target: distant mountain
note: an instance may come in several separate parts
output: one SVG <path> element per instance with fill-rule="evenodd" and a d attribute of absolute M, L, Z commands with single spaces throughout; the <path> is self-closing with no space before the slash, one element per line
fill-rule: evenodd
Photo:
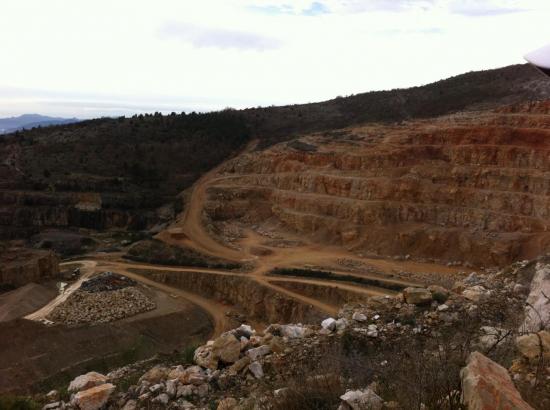
<path fill-rule="evenodd" d="M 25 114 L 17 117 L 0 118 L 0 134 L 5 134 L 24 129 L 30 129 L 36 127 L 42 127 L 54 125 L 69 124 L 81 121 L 76 118 L 66 118 L 52 117 L 35 114 Z"/>

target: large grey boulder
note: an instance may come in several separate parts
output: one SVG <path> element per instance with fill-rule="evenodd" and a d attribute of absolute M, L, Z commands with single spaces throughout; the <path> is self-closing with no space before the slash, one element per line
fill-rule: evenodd
<path fill-rule="evenodd" d="M 343 401 L 337 410 L 378 410 L 382 409 L 383 405 L 383 400 L 371 389 L 368 388 L 363 390 L 350 390 L 343 395 L 339 397 Z"/>
<path fill-rule="evenodd" d="M 432 302 L 432 293 L 428 289 L 422 288 L 412 287 L 408 287 L 404 289 L 403 293 L 406 303 L 416 305 L 423 305 L 428 304 Z"/>
<path fill-rule="evenodd" d="M 107 378 L 106 376 L 96 372 L 90 372 L 83 375 L 77 377 L 69 383 L 68 392 L 77 392 L 88 389 L 92 387 L 97 386 L 103 384 L 107 382 Z"/>
<path fill-rule="evenodd" d="M 330 331 L 334 331 L 336 328 L 336 321 L 334 318 L 330 317 L 321 322 L 321 325 L 323 329 L 326 329 Z"/>
<path fill-rule="evenodd" d="M 215 340 L 212 346 L 212 352 L 215 358 L 219 359 L 225 363 L 233 363 L 237 361 L 240 357 L 241 345 L 240 341 L 231 333 L 223 334 Z"/>
<path fill-rule="evenodd" d="M 248 350 L 246 354 L 250 357 L 251 361 L 255 361 L 260 358 L 270 353 L 272 351 L 271 350 L 270 346 L 266 345 L 262 345 L 262 346 Z"/>

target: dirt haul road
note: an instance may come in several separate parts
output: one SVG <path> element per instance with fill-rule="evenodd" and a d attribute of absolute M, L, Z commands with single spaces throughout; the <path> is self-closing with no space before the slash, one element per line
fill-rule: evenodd
<path fill-rule="evenodd" d="M 24 317 L 26 319 L 38 321 L 43 320 L 59 305 L 67 300 L 70 295 L 80 288 L 81 284 L 95 273 L 95 269 L 98 262 L 90 260 L 88 261 L 79 261 L 80 269 L 81 274 L 77 281 L 76 281 L 68 287 L 54 299 L 40 309 Z M 61 266 L 68 265 L 74 265 L 74 262 L 70 262 L 66 263 L 62 263 Z"/>
<path fill-rule="evenodd" d="M 225 316 L 226 307 L 217 301 L 148 279 L 129 270 L 140 269 L 182 272 L 203 272 L 221 275 L 242 276 L 254 281 L 261 285 L 332 316 L 336 315 L 339 307 L 293 291 L 277 285 L 277 282 L 288 282 L 330 287 L 365 295 L 365 297 L 376 295 L 390 295 L 395 292 L 378 287 L 367 287 L 353 284 L 313 278 L 279 277 L 267 274 L 273 269 L 283 267 L 298 268 L 308 266 L 322 266 L 337 275 L 356 276 L 404 286 L 414 286 L 419 284 L 411 281 L 391 278 L 384 274 L 356 273 L 339 269 L 336 260 L 345 259 L 368 265 L 388 274 L 398 269 L 407 269 L 411 271 L 436 271 L 451 275 L 455 270 L 440 265 L 361 258 L 338 247 L 310 243 L 303 238 L 293 237 L 299 245 L 288 248 L 266 245 L 266 238 L 251 229 L 245 230 L 245 238 L 237 243 L 240 249 L 233 249 L 219 242 L 209 235 L 202 223 L 202 213 L 207 197 L 208 185 L 226 178 L 217 174 L 223 163 L 199 179 L 193 187 L 186 209 L 169 228 L 158 234 L 157 238 L 170 244 L 192 248 L 207 255 L 236 262 L 253 261 L 254 269 L 249 273 L 179 266 L 175 267 L 127 262 L 118 260 L 111 260 L 109 256 L 101 255 L 89 260 L 81 261 L 83 276 L 63 293 L 43 308 L 26 318 L 37 320 L 44 318 L 78 288 L 82 282 L 96 272 L 108 270 L 119 272 L 139 282 L 167 293 L 181 297 L 202 308 L 213 318 L 215 336 L 231 327 L 230 320 Z M 266 249 L 269 251 L 259 255 L 255 254 L 256 249 Z"/>
<path fill-rule="evenodd" d="M 74 262 L 66 263 L 71 265 L 80 264 L 81 277 L 72 284 L 66 290 L 40 309 L 26 316 L 25 319 L 37 321 L 43 321 L 55 308 L 68 299 L 68 297 L 78 289 L 84 281 L 99 273 L 107 271 L 115 271 L 124 275 L 140 283 L 159 290 L 163 292 L 176 297 L 180 297 L 198 306 L 207 312 L 212 319 L 214 329 L 212 334 L 217 335 L 230 328 L 231 324 L 225 314 L 226 307 L 219 303 L 201 297 L 195 294 L 148 279 L 140 275 L 131 272 L 127 269 L 133 268 L 164 269 L 166 268 L 152 265 L 128 264 L 120 262 L 106 261 L 98 258 L 93 260 L 81 260 Z"/>
<path fill-rule="evenodd" d="M 381 271 L 389 274 L 396 270 L 405 269 L 414 272 L 437 272 L 445 274 L 455 274 L 456 269 L 434 264 L 390 261 L 386 260 L 361 258 L 338 247 L 309 243 L 303 238 L 297 238 L 300 245 L 290 248 L 282 248 L 265 244 L 266 238 L 249 229 L 245 231 L 245 238 L 237 242 L 239 249 L 234 249 L 214 239 L 206 230 L 202 223 L 202 214 L 207 198 L 207 190 L 209 185 L 230 177 L 219 176 L 218 172 L 222 164 L 199 179 L 193 187 L 186 209 L 169 228 L 158 234 L 156 238 L 172 245 L 192 248 L 201 253 L 236 262 L 253 261 L 255 268 L 246 275 L 249 279 L 299 301 L 312 306 L 330 315 L 336 315 L 338 308 L 276 285 L 277 281 L 284 280 L 266 275 L 275 267 L 302 267 L 309 265 L 330 267 L 330 271 L 336 274 L 355 275 L 347 271 L 335 269 L 337 259 L 346 259 L 369 265 Z M 333 281 L 318 279 L 306 279 L 294 278 L 290 279 L 285 277 L 289 281 L 314 284 L 321 286 L 339 286 L 343 289 L 371 295 L 376 294 L 392 294 L 392 292 L 376 288 L 370 289 L 352 284 L 337 284 Z M 357 276 L 370 278 L 404 286 L 419 286 L 416 282 L 391 278 L 385 275 L 357 274 Z M 254 249 L 266 249 L 269 251 L 259 255 L 254 253 Z M 215 271 L 215 273 L 237 275 L 233 272 Z M 190 269 L 194 271 L 202 271 L 199 269 Z M 173 268 L 178 271 L 183 268 Z"/>

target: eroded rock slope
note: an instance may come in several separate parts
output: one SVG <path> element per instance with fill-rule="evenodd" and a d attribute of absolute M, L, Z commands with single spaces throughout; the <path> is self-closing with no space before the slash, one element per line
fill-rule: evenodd
<path fill-rule="evenodd" d="M 274 223 L 306 235 L 319 241 L 342 245 L 350 249 L 387 256 L 410 255 L 415 258 L 468 262 L 480 266 L 504 265 L 514 260 L 536 256 L 550 249 L 550 101 L 521 104 L 494 111 L 459 114 L 428 121 L 416 121 L 393 125 L 369 125 L 313 134 L 260 151 L 244 154 L 227 163 L 209 188 L 206 214 L 214 221 L 239 220 L 246 223 Z"/>

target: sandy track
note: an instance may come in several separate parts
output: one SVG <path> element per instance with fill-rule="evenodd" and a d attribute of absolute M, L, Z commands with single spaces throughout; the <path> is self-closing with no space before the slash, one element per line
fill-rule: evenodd
<path fill-rule="evenodd" d="M 302 267 L 306 264 L 321 266 L 332 266 L 337 258 L 353 259 L 371 265 L 384 272 L 390 273 L 395 269 L 403 268 L 404 263 L 400 264 L 391 261 L 373 260 L 358 257 L 340 248 L 308 243 L 302 246 L 290 248 L 280 248 L 264 245 L 267 239 L 251 230 L 246 231 L 246 237 L 238 243 L 242 250 L 232 249 L 211 237 L 202 224 L 202 214 L 207 197 L 207 190 L 210 184 L 233 178 L 217 175 L 223 164 L 206 174 L 196 182 L 191 193 L 186 209 L 168 229 L 158 234 L 156 238 L 173 245 L 193 248 L 202 253 L 218 258 L 234 261 L 254 261 L 255 269 L 246 276 L 262 285 L 301 302 L 315 307 L 328 314 L 333 315 L 337 313 L 338 307 L 327 304 L 276 285 L 279 279 L 265 275 L 275 267 Z M 351 284 L 343 284 L 333 281 L 292 278 L 291 281 L 314 284 L 320 286 L 331 286 L 368 295 L 393 293 L 379 288 L 367 289 L 365 287 Z M 413 282 L 386 277 L 382 275 L 360 274 L 330 268 L 331 272 L 370 278 L 406 286 L 414 286 L 419 284 Z M 415 270 L 435 269 L 433 265 L 416 263 L 408 263 Z M 216 270 L 196 269 L 192 271 L 234 275 L 239 273 Z M 253 253 L 254 248 L 269 248 L 268 254 L 259 256 Z M 165 269 L 184 271 L 188 269 L 178 268 L 164 268 Z M 438 266 L 438 271 L 443 267 Z M 297 238 L 303 242 L 303 238 Z"/>
<path fill-rule="evenodd" d="M 306 266 L 321 266 L 337 275 L 348 275 L 372 279 L 404 286 L 414 286 L 419 284 L 411 281 L 391 278 L 383 274 L 359 273 L 338 268 L 337 259 L 354 260 L 389 274 L 399 269 L 428 272 L 435 271 L 451 274 L 454 270 L 439 265 L 361 258 L 339 247 L 311 243 L 300 237 L 294 237 L 301 245 L 288 248 L 266 245 L 269 239 L 251 230 L 245 231 L 245 238 L 238 242 L 240 250 L 233 249 L 211 237 L 202 224 L 202 214 L 207 197 L 207 190 L 210 184 L 218 182 L 226 178 L 217 174 L 224 164 L 222 164 L 201 177 L 194 185 L 186 209 L 168 229 L 159 233 L 156 237 L 172 245 L 188 247 L 214 257 L 238 262 L 247 261 L 254 261 L 255 267 L 252 272 L 246 273 L 214 269 L 179 266 L 167 266 L 112 260 L 104 255 L 93 259 L 81 261 L 83 275 L 61 295 L 41 309 L 26 317 L 37 321 L 46 316 L 80 286 L 82 282 L 96 272 L 107 270 L 119 272 L 141 283 L 172 295 L 181 297 L 205 310 L 212 318 L 214 325 L 214 334 L 217 335 L 230 327 L 230 321 L 225 314 L 226 308 L 222 304 L 208 298 L 151 280 L 133 272 L 129 269 L 141 269 L 180 272 L 201 272 L 213 274 L 245 277 L 288 297 L 315 308 L 320 311 L 333 316 L 337 314 L 339 306 L 332 305 L 279 286 L 276 282 L 289 282 L 331 287 L 368 296 L 379 295 L 391 295 L 395 292 L 376 287 L 369 287 L 329 280 L 283 276 L 279 277 L 267 274 L 276 267 L 302 268 Z M 270 250 L 264 255 L 256 255 L 253 250 L 258 248 L 262 248 Z"/>
<path fill-rule="evenodd" d="M 97 263 L 96 261 L 88 260 L 86 261 L 79 261 L 81 274 L 78 280 L 65 289 L 63 293 L 59 295 L 42 308 L 24 317 L 24 318 L 37 321 L 45 319 L 55 308 L 68 299 L 68 297 L 78 289 L 79 289 L 82 283 L 94 274 Z M 70 262 L 68 263 L 62 263 L 61 266 L 67 265 L 69 264 L 74 265 L 75 262 Z"/>
<path fill-rule="evenodd" d="M 104 268 L 121 273 L 130 278 L 136 281 L 175 296 L 181 297 L 198 306 L 207 312 L 212 318 L 214 327 L 213 334 L 218 335 L 229 329 L 231 325 L 225 314 L 226 308 L 221 304 L 192 293 L 160 283 L 129 271 L 132 266 L 127 266 L 123 263 L 112 262 L 101 265 Z"/>

